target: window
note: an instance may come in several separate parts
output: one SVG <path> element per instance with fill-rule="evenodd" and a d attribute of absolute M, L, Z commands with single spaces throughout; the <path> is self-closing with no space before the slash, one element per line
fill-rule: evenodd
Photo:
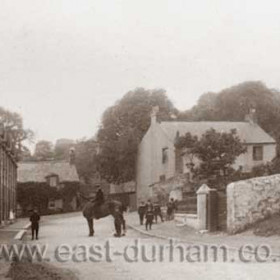
<path fill-rule="evenodd" d="M 253 146 L 253 160 L 255 161 L 259 161 L 263 160 L 263 146 Z"/>
<path fill-rule="evenodd" d="M 168 160 L 168 148 L 163 148 L 162 151 L 162 162 L 163 164 L 167 162 Z"/>
<path fill-rule="evenodd" d="M 55 206 L 55 201 L 50 201 L 49 204 L 49 208 L 54 208 Z"/>

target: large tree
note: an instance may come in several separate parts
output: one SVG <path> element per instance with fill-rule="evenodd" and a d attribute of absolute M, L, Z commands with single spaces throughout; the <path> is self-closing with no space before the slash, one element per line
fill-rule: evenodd
<path fill-rule="evenodd" d="M 26 140 L 32 140 L 33 138 L 33 132 L 29 129 L 25 129 L 23 124 L 23 120 L 21 116 L 17 113 L 7 110 L 2 107 L 0 107 L 0 129 L 4 131 L 8 134 L 13 146 L 14 146 L 17 157 L 20 158 L 22 152 L 28 150 L 22 143 Z"/>
<path fill-rule="evenodd" d="M 236 85 L 217 93 L 207 93 L 201 96 L 196 106 L 191 109 L 181 113 L 180 112 L 179 119 L 184 120 L 200 121 L 204 120 L 223 121 L 243 121 L 251 108 L 256 108 L 256 114 L 259 125 L 277 139 L 280 135 L 280 92 L 274 89 L 270 89 L 266 85 L 259 81 L 253 81 L 251 82 L 246 82 Z"/>
<path fill-rule="evenodd" d="M 99 175 L 98 164 L 97 159 L 98 147 L 99 147 L 97 142 L 93 139 L 87 139 L 89 140 L 84 139 L 77 142 L 75 146 L 75 165 L 76 165 L 79 176 L 81 178 L 88 184 L 90 183 L 91 178 L 93 178 L 97 175 Z"/>
<path fill-rule="evenodd" d="M 137 152 L 137 148 L 143 136 L 146 132 L 150 124 L 150 115 L 153 107 L 157 105 L 159 109 L 158 116 L 158 120 L 169 120 L 177 114 L 177 111 L 170 100 L 168 99 L 164 90 L 146 90 L 142 88 L 137 89 L 129 92 L 113 106 L 107 109 L 103 115 L 102 123 L 97 136 L 100 147 L 100 154 L 98 155 L 99 169 L 103 178 L 111 182 L 122 182 L 135 179 L 135 167 Z"/>
<path fill-rule="evenodd" d="M 35 160 L 46 160 L 51 159 L 54 157 L 53 146 L 52 142 L 44 140 L 40 140 L 42 141 L 37 142 L 35 148 L 34 154 L 33 156 Z"/>
<path fill-rule="evenodd" d="M 54 155 L 55 159 L 61 160 L 60 159 L 68 160 L 69 158 L 69 153 L 70 149 L 74 147 L 75 145 L 75 141 L 71 139 L 61 138 L 63 139 L 58 139 L 55 144 L 54 149 Z"/>

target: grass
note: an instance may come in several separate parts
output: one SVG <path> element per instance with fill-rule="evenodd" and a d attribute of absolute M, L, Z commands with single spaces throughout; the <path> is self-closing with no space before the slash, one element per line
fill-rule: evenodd
<path fill-rule="evenodd" d="M 280 235 L 280 214 L 275 214 L 270 217 L 264 220 L 257 223 L 253 226 L 253 233 L 258 236 L 262 236 L 267 237 L 274 235 Z"/>
<path fill-rule="evenodd" d="M 9 271 L 7 276 L 11 278 L 13 280 L 77 280 L 78 278 L 71 271 L 64 269 L 58 268 L 54 266 L 47 263 L 34 263 L 27 261 L 23 261 L 19 262 L 14 262 L 12 263 Z"/>

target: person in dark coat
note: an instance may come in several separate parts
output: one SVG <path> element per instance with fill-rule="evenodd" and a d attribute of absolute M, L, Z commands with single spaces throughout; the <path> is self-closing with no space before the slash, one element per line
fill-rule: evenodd
<path fill-rule="evenodd" d="M 34 208 L 32 215 L 30 216 L 31 226 L 32 236 L 32 240 L 34 240 L 34 236 L 35 234 L 37 241 L 38 239 L 39 227 L 39 223 L 40 217 L 37 210 L 35 209 Z"/>
<path fill-rule="evenodd" d="M 167 204 L 167 211 L 166 215 L 167 213 L 166 220 L 171 220 L 172 219 L 173 209 L 173 204 L 170 200 Z"/>
<path fill-rule="evenodd" d="M 114 223 L 116 232 L 115 232 L 114 236 L 117 237 L 121 237 L 122 230 L 122 226 L 124 222 L 124 220 L 123 215 L 119 206 L 116 206 L 114 216 Z"/>
<path fill-rule="evenodd" d="M 149 199 L 146 204 L 146 208 L 147 210 L 150 206 L 151 207 L 153 211 L 153 205 L 150 199 Z"/>
<path fill-rule="evenodd" d="M 104 194 L 101 188 L 99 187 L 95 197 L 94 204 L 94 211 L 96 215 L 96 217 L 98 217 L 100 212 L 100 207 L 104 202 L 105 198 L 104 200 Z"/>
<path fill-rule="evenodd" d="M 157 223 L 158 217 L 159 216 L 161 220 L 161 222 L 163 222 L 163 218 L 160 205 L 157 203 L 155 203 L 154 206 L 154 215 L 155 223 Z"/>
<path fill-rule="evenodd" d="M 152 228 L 153 221 L 154 217 L 153 208 L 152 209 L 151 205 L 148 205 L 146 213 L 146 230 L 149 230 L 147 229 L 151 230 Z"/>
<path fill-rule="evenodd" d="M 146 210 L 146 204 L 145 206 L 144 202 L 141 202 L 140 206 L 138 208 L 138 212 L 140 221 L 140 225 L 143 225 L 144 218 Z"/>
<path fill-rule="evenodd" d="M 104 194 L 101 188 L 98 188 L 98 190 L 96 194 L 95 203 L 98 203 L 96 204 L 100 205 L 104 203 Z"/>

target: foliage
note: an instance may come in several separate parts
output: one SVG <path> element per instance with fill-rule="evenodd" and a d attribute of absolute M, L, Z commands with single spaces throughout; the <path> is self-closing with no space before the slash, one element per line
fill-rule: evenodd
<path fill-rule="evenodd" d="M 243 121 L 251 108 L 256 108 L 256 115 L 258 123 L 262 128 L 276 138 L 280 137 L 280 92 L 276 90 L 267 88 L 266 85 L 259 81 L 252 81 L 250 82 L 246 82 L 233 86 L 218 93 L 207 93 L 201 96 L 196 106 L 189 110 L 179 114 L 179 119 L 184 120 L 200 121 L 204 120 L 213 121 Z"/>
<path fill-rule="evenodd" d="M 59 190 L 54 187 L 50 187 L 46 182 L 30 182 L 26 183 L 21 183 L 17 185 L 17 201 L 25 211 L 31 210 L 28 207 L 34 208 L 34 207 L 39 209 L 41 213 L 46 213 L 48 206 L 48 202 L 53 199 L 58 199 L 63 198 L 64 201 L 67 202 L 71 201 L 76 194 L 79 188 L 79 186 L 75 183 L 68 182 L 66 186 Z"/>
<path fill-rule="evenodd" d="M 5 131 L 7 131 L 11 136 L 11 140 L 15 148 L 16 153 L 19 158 L 20 156 L 22 151 L 27 148 L 23 145 L 23 141 L 26 140 L 32 140 L 33 136 L 33 132 L 29 129 L 25 129 L 23 125 L 23 121 L 21 116 L 17 113 L 7 110 L 2 107 L 0 107 L 0 124 L 4 126 Z"/>
<path fill-rule="evenodd" d="M 53 146 L 53 144 L 49 141 L 44 140 L 37 142 L 35 148 L 34 155 L 33 157 L 37 160 L 45 160 L 50 159 L 54 157 Z"/>
<path fill-rule="evenodd" d="M 17 200 L 23 209 L 27 209 L 29 207 L 35 207 L 41 210 L 46 209 L 48 205 L 48 202 L 50 198 L 56 198 L 60 196 L 55 188 L 51 188 L 47 183 L 43 182 L 41 183 L 24 183 L 18 184 L 17 189 Z"/>
<path fill-rule="evenodd" d="M 237 135 L 236 130 L 232 130 L 228 133 L 222 132 L 224 133 L 217 132 L 213 129 L 210 129 L 202 135 L 200 139 L 188 133 L 184 136 L 179 137 L 175 145 L 177 149 L 186 149 L 187 153 L 193 157 L 195 157 L 200 160 L 198 166 L 194 166 L 194 170 L 193 171 L 196 176 L 203 179 L 210 178 L 214 175 L 228 176 L 228 173 L 232 170 L 231 166 L 239 155 L 246 152 L 246 148 L 241 142 Z"/>
<path fill-rule="evenodd" d="M 124 97 L 113 106 L 107 109 L 103 115 L 102 124 L 98 132 L 97 139 L 100 146 L 100 152 L 98 156 L 99 168 L 102 177 L 109 181 L 118 183 L 128 181 L 135 179 L 135 167 L 137 152 L 137 147 L 148 128 L 150 124 L 150 115 L 153 107 L 158 105 L 159 111 L 157 116 L 159 120 L 169 120 L 178 113 L 169 99 L 168 99 L 164 90 L 147 90 L 139 88 L 135 90 L 128 92 Z"/>
<path fill-rule="evenodd" d="M 69 139 L 58 139 L 55 144 L 54 149 L 54 155 L 55 159 L 59 160 L 64 159 L 69 159 L 69 152 L 71 148 L 75 146 L 75 142 L 73 140 Z"/>
<path fill-rule="evenodd" d="M 84 179 L 85 183 L 87 184 L 89 183 L 91 178 L 95 177 L 98 172 L 97 154 L 98 152 L 98 144 L 95 140 L 91 139 L 87 140 L 78 141 L 75 147 L 76 160 L 75 161 L 76 166 L 79 177 Z"/>

